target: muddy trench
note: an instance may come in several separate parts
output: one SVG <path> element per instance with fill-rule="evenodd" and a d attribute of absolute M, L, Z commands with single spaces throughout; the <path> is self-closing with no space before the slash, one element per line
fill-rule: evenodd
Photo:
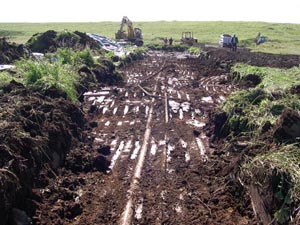
<path fill-rule="evenodd" d="M 71 190 L 73 197 L 67 198 L 64 194 L 56 198 L 44 197 L 45 204 L 41 207 L 36 224 L 104 224 L 108 225 L 151 224 L 181 224 L 185 225 L 202 224 L 254 224 L 255 220 L 251 208 L 249 197 L 240 195 L 242 187 L 232 187 L 231 164 L 220 156 L 221 148 L 210 144 L 206 129 L 210 122 L 208 117 L 218 105 L 223 102 L 230 93 L 236 89 L 227 79 L 229 68 L 220 66 L 213 61 L 209 62 L 205 59 L 186 59 L 174 53 L 149 52 L 146 58 L 125 67 L 123 71 L 126 75 L 126 84 L 122 87 L 106 87 L 85 93 L 85 102 L 83 108 L 93 122 L 94 126 L 87 135 L 89 145 L 77 151 L 77 158 L 93 160 L 93 169 L 87 170 L 81 169 L 70 171 L 63 168 L 57 187 L 63 184 L 66 190 Z M 75 164 L 74 158 L 70 156 L 67 164 Z"/>

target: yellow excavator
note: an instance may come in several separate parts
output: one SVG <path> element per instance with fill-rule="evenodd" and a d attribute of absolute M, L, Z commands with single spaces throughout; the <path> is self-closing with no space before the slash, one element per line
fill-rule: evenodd
<path fill-rule="evenodd" d="M 142 32 L 140 28 L 133 28 L 133 24 L 132 23 L 128 18 L 127 16 L 124 16 L 122 19 L 120 26 L 120 28 L 115 35 L 116 40 L 120 41 L 121 40 L 128 41 L 138 46 L 142 46 L 143 44 L 143 39 Z M 128 32 L 124 31 L 124 28 L 125 24 L 127 27 L 127 31 Z"/>

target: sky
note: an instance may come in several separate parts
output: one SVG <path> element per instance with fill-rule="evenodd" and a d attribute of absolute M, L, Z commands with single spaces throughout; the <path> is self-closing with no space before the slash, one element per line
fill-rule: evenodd
<path fill-rule="evenodd" d="M 300 24 L 300 0 L 286 0 L 282 1 L 268 0 L 176 0 L 83 0 L 52 0 L 48 1 L 42 0 L 2 0 L 0 6 L 0 22 L 89 22 L 112 21 L 121 21 L 123 16 L 127 16 L 132 21 L 158 21 L 162 20 L 171 21 L 175 20 L 180 21 L 256 21 L 286 23 L 296 23 Z"/>

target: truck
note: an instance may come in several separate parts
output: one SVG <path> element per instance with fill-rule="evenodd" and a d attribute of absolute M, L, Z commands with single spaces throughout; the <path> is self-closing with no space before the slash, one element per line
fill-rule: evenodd
<path fill-rule="evenodd" d="M 231 40 L 232 36 L 228 34 L 222 34 L 221 36 L 220 34 L 219 45 L 220 47 L 231 48 L 232 48 Z"/>

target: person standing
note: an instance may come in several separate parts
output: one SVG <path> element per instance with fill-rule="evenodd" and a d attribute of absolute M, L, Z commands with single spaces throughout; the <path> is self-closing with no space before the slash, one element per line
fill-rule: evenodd
<path fill-rule="evenodd" d="M 237 49 L 238 39 L 235 34 L 234 34 L 232 38 L 231 37 L 232 51 L 236 52 Z"/>
<path fill-rule="evenodd" d="M 169 40 L 169 45 L 172 46 L 173 42 L 172 36 Z"/>

